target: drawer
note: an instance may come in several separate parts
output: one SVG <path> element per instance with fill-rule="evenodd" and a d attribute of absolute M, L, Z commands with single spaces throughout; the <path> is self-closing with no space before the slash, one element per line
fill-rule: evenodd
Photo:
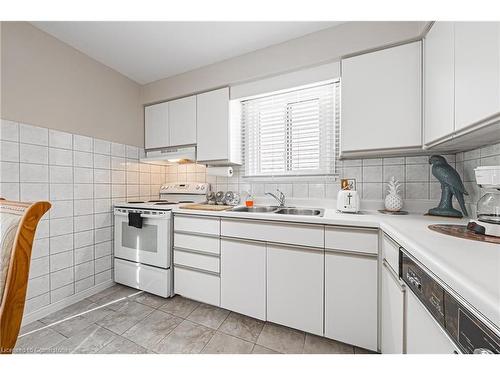
<path fill-rule="evenodd" d="M 278 243 L 299 245 L 324 248 L 324 225 L 290 223 L 255 220 L 247 220 L 221 219 L 221 234 L 222 236 Z"/>
<path fill-rule="evenodd" d="M 181 265 L 195 268 L 212 272 L 219 273 L 220 269 L 220 260 L 218 256 L 204 255 L 202 254 L 179 250 L 174 248 L 174 265 Z"/>
<path fill-rule="evenodd" d="M 387 262 L 392 269 L 396 274 L 399 274 L 398 269 L 399 271 L 399 252 L 400 246 L 391 238 L 384 233 L 382 241 L 382 256 Z"/>
<path fill-rule="evenodd" d="M 157 295 L 164 297 L 171 297 L 171 270 L 162 269 L 138 263 L 123 260 L 114 258 L 114 278 L 115 282 L 125 285 Z"/>
<path fill-rule="evenodd" d="M 207 237 L 202 235 L 198 235 L 179 233 L 174 233 L 174 247 L 195 250 L 208 253 L 215 254 L 220 254 L 220 242 L 219 238 L 215 237 Z"/>
<path fill-rule="evenodd" d="M 218 217 L 196 216 L 175 215 L 174 220 L 174 231 L 189 232 L 201 234 L 206 234 L 210 235 L 219 236 L 220 230 L 220 220 Z"/>
<path fill-rule="evenodd" d="M 174 289 L 175 293 L 194 300 L 217 306 L 220 306 L 220 277 L 215 275 L 188 269 L 181 266 L 174 266 Z"/>
<path fill-rule="evenodd" d="M 339 227 L 327 226 L 325 229 L 325 248 L 329 249 L 365 253 L 369 253 L 378 254 L 378 229 L 354 227 Z"/>

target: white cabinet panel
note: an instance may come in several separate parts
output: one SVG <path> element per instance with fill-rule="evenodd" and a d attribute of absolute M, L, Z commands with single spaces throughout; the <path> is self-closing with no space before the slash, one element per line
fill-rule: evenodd
<path fill-rule="evenodd" d="M 190 216 L 178 215 L 174 215 L 174 231 L 186 232 L 190 232 L 196 234 L 203 234 L 219 236 L 220 232 L 220 221 L 219 217 L 195 216 L 197 215 Z"/>
<path fill-rule="evenodd" d="M 180 233 L 174 233 L 174 248 L 188 249 L 213 254 L 220 254 L 220 243 L 219 238 L 215 237 L 208 237 L 197 235 L 188 234 Z"/>
<path fill-rule="evenodd" d="M 216 275 L 175 266 L 174 269 L 174 292 L 185 297 L 216 306 L 220 306 L 220 277 Z"/>
<path fill-rule="evenodd" d="M 221 307 L 249 316 L 262 320 L 266 320 L 266 244 L 264 243 L 235 240 L 221 239 Z"/>
<path fill-rule="evenodd" d="M 376 351 L 377 347 L 377 309 L 377 258 L 350 254 L 327 252 L 325 254 L 325 336 L 343 342 Z"/>
<path fill-rule="evenodd" d="M 436 22 L 426 36 L 424 42 L 424 100 L 425 104 L 424 129 L 424 143 L 428 144 L 446 136 L 451 135 L 454 131 L 454 110 L 455 106 L 454 99 L 455 81 L 454 70 L 454 22 Z"/>
<path fill-rule="evenodd" d="M 399 269 L 399 252 L 400 246 L 393 240 L 388 236 L 384 233 L 382 240 L 382 259 L 385 259 L 390 267 L 397 273 Z"/>
<path fill-rule="evenodd" d="M 170 137 L 170 145 L 173 146 L 187 145 L 196 143 L 196 95 L 174 100 L 169 102 L 169 115 Z"/>
<path fill-rule="evenodd" d="M 327 227 L 325 229 L 325 246 L 327 249 L 342 250 L 365 253 L 369 253 L 378 254 L 378 230 L 376 229 L 349 227 Z"/>
<path fill-rule="evenodd" d="M 145 148 L 147 149 L 167 147 L 170 145 L 169 124 L 169 104 L 168 103 L 161 103 L 145 107 Z"/>
<path fill-rule="evenodd" d="M 500 34 L 499 30 L 500 22 L 455 22 L 455 29 L 455 101 L 456 121 L 455 130 L 460 130 L 467 126 L 500 112 Z"/>
<path fill-rule="evenodd" d="M 225 160 L 229 158 L 230 141 L 229 126 L 229 88 L 222 88 L 222 89 L 211 91 L 197 95 L 197 161 L 203 161 Z"/>
<path fill-rule="evenodd" d="M 219 257 L 215 256 L 202 254 L 176 249 L 174 249 L 174 265 L 180 265 L 208 271 L 216 273 L 219 273 L 220 269 L 219 261 Z"/>
<path fill-rule="evenodd" d="M 310 249 L 273 245 L 267 245 L 267 320 L 273 322 L 318 335 L 323 335 L 323 308 L 324 252 Z"/>
<path fill-rule="evenodd" d="M 407 44 L 345 59 L 342 62 L 342 104 L 341 139 L 341 153 L 358 152 L 369 150 L 420 148 L 422 143 L 421 134 L 422 129 L 421 112 L 421 88 L 422 84 L 421 63 L 421 41 Z"/>
<path fill-rule="evenodd" d="M 409 354 L 451 354 L 455 352 L 455 347 L 451 341 L 443 330 L 412 292 L 408 291 L 407 295 L 406 338 L 406 352 Z"/>
<path fill-rule="evenodd" d="M 404 354 L 404 316 L 405 294 L 405 287 L 399 280 L 398 276 L 393 272 L 388 264 L 384 262 L 381 273 L 381 352 L 384 354 Z"/>

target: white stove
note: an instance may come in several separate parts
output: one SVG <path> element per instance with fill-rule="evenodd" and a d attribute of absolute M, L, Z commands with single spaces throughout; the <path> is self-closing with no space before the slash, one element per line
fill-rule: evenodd
<path fill-rule="evenodd" d="M 114 250 L 115 282 L 126 285 L 164 297 L 171 297 L 173 292 L 172 283 L 172 247 L 173 229 L 171 209 L 181 204 L 205 202 L 205 194 L 209 191 L 209 184 L 203 183 L 175 183 L 163 185 L 160 190 L 160 199 L 147 201 L 133 201 L 114 204 Z"/>

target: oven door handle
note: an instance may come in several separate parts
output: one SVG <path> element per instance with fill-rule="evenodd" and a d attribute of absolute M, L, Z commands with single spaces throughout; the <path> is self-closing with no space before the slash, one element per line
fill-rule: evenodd
<path fill-rule="evenodd" d="M 167 219 L 168 215 L 157 215 L 141 214 L 142 219 L 143 218 L 160 219 Z M 119 216 L 128 217 L 128 213 L 119 212 L 115 212 L 114 214 L 115 216 Z"/>

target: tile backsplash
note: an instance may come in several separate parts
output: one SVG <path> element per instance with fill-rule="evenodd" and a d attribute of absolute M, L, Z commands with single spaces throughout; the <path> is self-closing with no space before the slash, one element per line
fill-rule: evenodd
<path fill-rule="evenodd" d="M 53 206 L 39 224 L 33 249 L 26 308 L 24 313 L 29 313 L 65 299 L 112 279 L 113 228 L 112 203 L 118 201 L 158 198 L 159 186 L 166 181 L 166 166 L 139 163 L 139 155 L 144 151 L 136 147 L 14 122 L 2 120 L 0 131 L 0 196 L 9 199 L 26 201 L 49 200 Z"/>

